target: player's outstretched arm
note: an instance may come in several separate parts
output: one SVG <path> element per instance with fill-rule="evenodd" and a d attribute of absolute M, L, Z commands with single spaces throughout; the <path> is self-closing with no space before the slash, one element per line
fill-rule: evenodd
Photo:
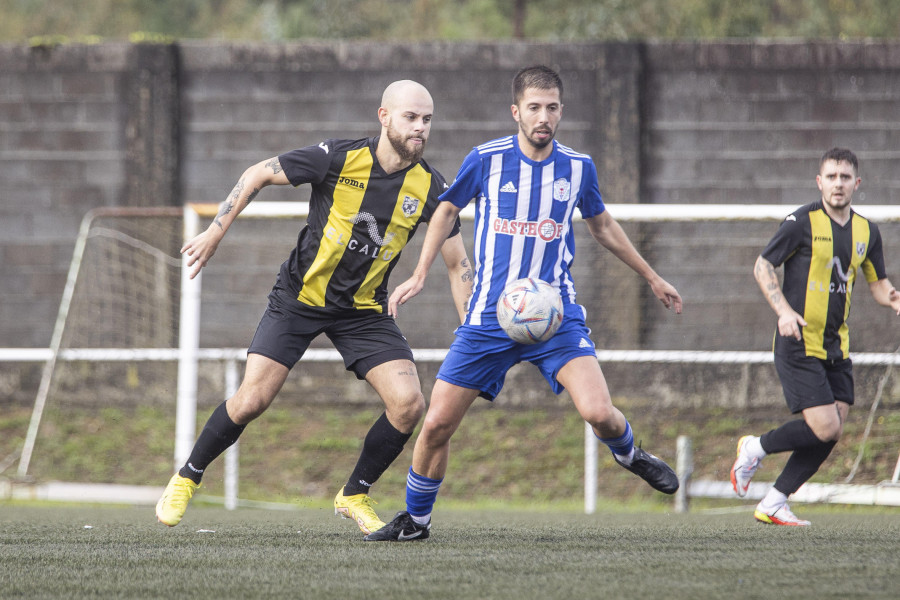
<path fill-rule="evenodd" d="M 876 301 L 881 305 L 890 307 L 898 315 L 900 315 L 900 294 L 887 278 L 869 283 L 870 289 Z"/>
<path fill-rule="evenodd" d="M 792 337 L 798 341 L 802 339 L 802 328 L 808 325 L 800 314 L 795 311 L 786 300 L 776 274 L 774 265 L 760 255 L 756 261 L 754 268 L 754 276 L 767 301 L 778 317 L 778 334 L 785 337 Z"/>
<path fill-rule="evenodd" d="M 465 322 L 468 301 L 472 293 L 473 285 L 473 274 L 462 238 L 462 234 L 458 233 L 444 242 L 441 249 L 442 257 L 447 267 L 453 301 L 459 314 L 461 323 Z"/>
<path fill-rule="evenodd" d="M 608 210 L 600 214 L 585 220 L 593 238 L 636 272 L 647 280 L 654 294 L 663 304 L 667 308 L 674 308 L 677 315 L 681 314 L 683 306 L 682 298 L 675 288 L 655 272 L 635 248 L 625 232 L 619 224 L 608 212 Z"/>
<path fill-rule="evenodd" d="M 435 211 L 428 225 L 428 229 L 419 258 L 417 265 L 411 277 L 397 287 L 391 295 L 388 302 L 388 313 L 392 316 L 397 317 L 399 305 L 403 304 L 418 294 L 423 288 L 428 271 L 433 263 L 452 229 L 460 210 L 449 202 L 441 202 Z"/>
<path fill-rule="evenodd" d="M 285 185 L 289 182 L 281 167 L 278 156 L 250 166 L 243 174 L 226 199 L 220 204 L 218 213 L 209 227 L 184 245 L 180 252 L 188 256 L 187 266 L 192 268 L 189 278 L 193 279 L 215 254 L 218 246 L 231 224 L 237 216 L 256 196 L 262 188 L 272 184 Z"/>

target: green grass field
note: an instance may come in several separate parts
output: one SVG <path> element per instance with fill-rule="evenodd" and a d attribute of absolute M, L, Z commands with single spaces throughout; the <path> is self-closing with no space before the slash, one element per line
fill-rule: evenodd
<path fill-rule="evenodd" d="M 366 544 L 353 523 L 335 517 L 324 504 L 290 511 L 232 510 L 193 506 L 180 526 L 170 529 L 155 522 L 152 508 L 0 504 L 0 598 L 356 598 L 379 599 L 440 598 L 492 599 L 607 598 L 805 598 L 828 599 L 900 597 L 900 576 L 896 555 L 900 533 L 900 512 L 888 509 L 804 506 L 797 511 L 814 522 L 812 528 L 781 528 L 754 523 L 751 506 L 729 509 L 701 508 L 684 515 L 653 510 L 637 512 L 623 507 L 593 515 L 547 510 L 467 510 L 457 507 L 437 507 L 431 539 L 422 542 Z M 398 506 L 378 507 L 385 517 Z"/>

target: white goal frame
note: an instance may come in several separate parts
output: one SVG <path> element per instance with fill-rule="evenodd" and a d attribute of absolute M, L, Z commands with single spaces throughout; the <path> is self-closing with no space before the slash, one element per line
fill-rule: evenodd
<path fill-rule="evenodd" d="M 79 266 L 90 221 L 99 214 L 127 213 L 131 215 L 172 213 L 181 209 L 168 206 L 155 209 L 98 209 L 89 213 L 83 221 L 49 348 L 0 348 L 0 361 L 39 361 L 45 364 L 32 416 L 19 459 L 18 473 L 21 478 L 26 476 L 56 360 L 102 360 L 106 361 L 165 360 L 178 361 L 176 423 L 174 461 L 176 470 L 186 461 L 196 438 L 196 409 L 199 360 L 220 360 L 226 363 L 226 398 L 235 392 L 237 385 L 236 363 L 246 359 L 246 348 L 199 348 L 202 272 L 190 280 L 186 257 L 182 257 L 179 339 L 179 347 L 171 349 L 60 349 L 60 341 Z M 664 204 L 606 204 L 619 222 L 646 222 L 714 220 L 782 220 L 796 205 Z M 764 364 L 772 361 L 770 352 L 601 350 L 597 350 L 598 359 L 603 362 L 640 362 L 734 364 Z M 675 505 L 687 507 L 687 496 L 721 497 L 722 482 L 691 482 L 691 490 L 687 484 L 690 477 L 690 440 L 679 440 L 679 477 L 684 481 Z M 597 498 L 598 442 L 589 425 L 585 424 L 585 513 L 595 512 Z M 305 217 L 310 206 L 305 202 L 274 202 L 256 201 L 241 211 L 241 218 Z M 182 210 L 184 239 L 189 240 L 200 232 L 201 218 L 216 216 L 219 204 L 186 204 Z M 238 461 L 237 444 L 225 455 L 225 505 L 230 508 L 237 506 Z M 900 206 L 882 205 L 859 205 L 853 209 L 876 221 L 900 221 Z M 900 353 L 852 353 L 854 363 L 861 364 L 900 365 Z M 447 349 L 414 349 L 415 360 L 423 362 L 441 362 Z M 341 361 L 336 350 L 308 350 L 303 361 Z M 900 478 L 900 460 L 899 456 L 891 484 L 897 486 Z M 463 219 L 474 218 L 474 207 L 470 205 L 460 214 Z M 900 506 L 899 494 L 878 502 Z"/>

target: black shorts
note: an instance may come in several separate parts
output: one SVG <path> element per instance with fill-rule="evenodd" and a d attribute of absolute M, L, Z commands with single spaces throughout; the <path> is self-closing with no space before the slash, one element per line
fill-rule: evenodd
<path fill-rule="evenodd" d="M 408 343 L 393 318 L 388 315 L 369 310 L 359 311 L 340 311 L 307 306 L 296 300 L 284 298 L 284 293 L 276 289 L 269 296 L 269 303 L 248 349 L 248 353 L 256 353 L 276 361 L 291 369 L 307 350 L 314 338 L 323 333 L 329 338 L 342 357 L 347 370 L 353 371 L 361 381 L 372 367 L 394 360 L 405 359 L 413 361 L 413 355 Z"/>
<path fill-rule="evenodd" d="M 776 335 L 774 358 L 775 367 L 780 379 L 787 404 L 792 413 L 796 414 L 807 408 L 832 404 L 836 401 L 841 401 L 853 406 L 854 400 L 854 386 L 851 359 L 822 359 L 806 356 L 804 344 L 795 340 Z"/>

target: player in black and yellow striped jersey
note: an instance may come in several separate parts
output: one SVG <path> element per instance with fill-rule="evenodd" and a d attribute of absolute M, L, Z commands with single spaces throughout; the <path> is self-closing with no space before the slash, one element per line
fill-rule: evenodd
<path fill-rule="evenodd" d="M 789 422 L 759 437 L 745 436 L 738 441 L 738 455 L 730 476 L 737 494 L 743 498 L 762 458 L 771 453 L 792 452 L 781 474 L 754 512 L 760 522 L 781 525 L 810 525 L 792 514 L 786 500 L 819 469 L 841 436 L 843 423 L 854 400 L 852 365 L 849 355 L 849 333 L 847 325 L 851 295 L 860 270 L 868 283 L 876 301 L 900 314 L 900 295 L 887 278 L 879 227 L 851 209 L 852 195 L 860 184 L 857 156 L 847 149 L 833 148 L 823 155 L 816 180 L 822 198 L 789 214 L 757 260 L 753 273 L 778 319 L 774 342 L 774 361 L 790 411 L 803 417 Z M 783 286 L 779 284 L 774 268 L 784 265 Z"/>
<path fill-rule="evenodd" d="M 357 140 L 331 140 L 282 154 L 248 168 L 240 179 L 208 229 L 184 245 L 192 278 L 209 261 L 236 216 L 268 185 L 311 185 L 309 217 L 270 294 L 268 306 L 249 348 L 244 379 L 237 393 L 219 406 L 210 417 L 184 466 L 173 476 L 157 506 L 157 518 L 171 527 L 179 523 L 207 465 L 237 440 L 247 424 L 268 409 L 289 373 L 317 335 L 326 334 L 344 359 L 346 368 L 371 384 L 385 403 L 385 411 L 367 433 L 357 465 L 334 501 L 336 512 L 355 521 L 365 534 L 384 525 L 372 507 L 368 491 L 400 453 L 424 411 L 425 403 L 410 347 L 386 308 L 388 279 L 402 251 L 422 223 L 428 223 L 446 186 L 445 179 L 422 159 L 431 125 L 434 104 L 428 91 L 418 83 L 406 80 L 392 83 L 385 90 L 378 113 L 381 135 Z M 441 248 L 451 282 L 451 295 L 462 323 L 473 280 L 458 222 Z"/>

